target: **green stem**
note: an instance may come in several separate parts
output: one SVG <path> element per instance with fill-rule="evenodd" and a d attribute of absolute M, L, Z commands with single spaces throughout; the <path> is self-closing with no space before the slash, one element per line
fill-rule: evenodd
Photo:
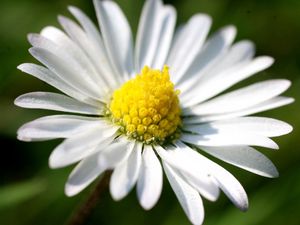
<path fill-rule="evenodd" d="M 86 200 L 75 210 L 66 224 L 69 225 L 83 225 L 89 217 L 94 209 L 101 198 L 103 193 L 107 188 L 109 184 L 109 180 L 111 173 L 111 171 L 107 171 L 103 176 L 92 192 L 90 194 Z"/>

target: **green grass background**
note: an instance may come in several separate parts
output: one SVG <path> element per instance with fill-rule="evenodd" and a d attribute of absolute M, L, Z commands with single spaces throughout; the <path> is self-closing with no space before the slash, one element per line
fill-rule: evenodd
<path fill-rule="evenodd" d="M 216 160 L 235 175 L 244 186 L 249 196 L 250 206 L 248 212 L 243 213 L 234 207 L 226 197 L 222 194 L 216 203 L 204 202 L 206 213 L 204 225 L 300 225 L 300 151 L 299 144 L 300 104 L 297 100 L 300 93 L 300 0 L 295 0 L 181 0 L 166 1 L 175 5 L 178 11 L 178 23 L 182 23 L 198 11 L 210 14 L 214 20 L 212 32 L 225 25 L 230 24 L 236 25 L 238 29 L 237 40 L 250 39 L 256 43 L 258 55 L 272 55 L 276 60 L 275 66 L 241 83 L 243 85 L 262 80 L 276 78 L 287 78 L 294 83 L 285 95 L 296 98 L 296 102 L 290 106 L 259 114 L 287 121 L 295 127 L 293 133 L 276 139 L 280 146 L 280 151 L 272 151 L 265 149 L 259 149 L 264 153 L 274 162 L 280 172 L 280 177 L 276 179 L 269 179 L 257 176 Z M 71 213 L 85 198 L 90 191 L 91 187 L 75 197 L 71 198 L 66 197 L 63 192 L 64 184 L 72 167 L 52 171 L 48 167 L 48 157 L 51 151 L 60 141 L 55 141 L 36 143 L 23 143 L 16 140 L 16 131 L 19 126 L 32 119 L 52 113 L 46 111 L 21 109 L 14 106 L 13 101 L 18 95 L 32 91 L 53 91 L 52 88 L 40 81 L 17 70 L 16 66 L 24 62 L 35 62 L 28 52 L 29 45 L 26 38 L 26 34 L 32 32 L 39 32 L 45 25 L 53 25 L 58 26 L 56 15 L 61 14 L 70 16 L 66 9 L 68 5 L 74 5 L 80 7 L 95 20 L 92 2 L 87 0 L 0 0 L 0 138 L 1 142 L 0 171 L 0 225 L 50 225 L 63 224 L 68 218 Z M 119 202 L 114 202 L 107 191 L 101 202 L 93 212 L 86 224 L 117 225 L 184 225 L 189 223 L 167 181 L 165 179 L 163 193 L 156 207 L 147 213 L 138 204 L 135 191 L 123 200 Z M 135 33 L 143 1 L 131 0 L 117 0 L 128 17 Z"/>

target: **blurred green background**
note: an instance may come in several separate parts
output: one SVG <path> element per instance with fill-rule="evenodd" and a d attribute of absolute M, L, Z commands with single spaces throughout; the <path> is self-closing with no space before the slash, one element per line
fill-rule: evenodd
<path fill-rule="evenodd" d="M 68 5 L 74 5 L 80 7 L 95 20 L 92 2 L 85 0 L 0 0 L 0 135 L 1 145 L 0 170 L 0 225 L 34 225 L 38 224 L 49 225 L 63 224 L 72 212 L 86 197 L 90 191 L 91 187 L 74 198 L 69 198 L 64 195 L 64 184 L 72 167 L 58 170 L 49 170 L 48 165 L 48 157 L 51 151 L 60 141 L 55 141 L 35 143 L 23 143 L 16 140 L 16 129 L 27 121 L 52 112 L 37 110 L 26 110 L 15 107 L 12 102 L 18 95 L 32 91 L 54 91 L 51 87 L 32 77 L 22 73 L 16 69 L 17 65 L 26 62 L 35 62 L 26 49 L 30 47 L 26 38 L 27 33 L 38 32 L 46 25 L 58 25 L 56 18 L 57 14 L 69 15 L 66 9 Z M 294 83 L 285 95 L 297 98 L 300 94 L 300 0 L 294 0 L 187 0 L 169 0 L 165 2 L 174 4 L 178 11 L 178 23 L 185 21 L 196 12 L 204 12 L 210 14 L 214 21 L 212 31 L 228 24 L 235 24 L 239 30 L 237 40 L 249 39 L 256 43 L 258 55 L 272 55 L 276 60 L 275 66 L 241 83 L 242 85 L 261 80 L 276 78 L 287 78 Z M 269 179 L 257 176 L 217 161 L 234 174 L 244 186 L 249 196 L 250 206 L 248 213 L 243 213 L 236 209 L 223 194 L 216 203 L 205 202 L 206 217 L 204 225 L 263 225 L 267 224 L 278 225 L 300 225 L 300 150 L 299 146 L 300 102 L 296 101 L 293 105 L 260 114 L 287 121 L 294 126 L 294 133 L 276 139 L 280 146 L 279 152 L 261 149 L 277 166 L 281 176 L 277 179 Z M 86 224 L 119 225 L 151 225 L 183 225 L 189 223 L 167 181 L 165 180 L 163 193 L 156 207 L 147 213 L 138 204 L 134 190 L 129 196 L 120 202 L 114 202 L 107 191 L 101 202 L 93 212 Z M 131 0 L 117 0 L 128 17 L 135 33 L 143 1 Z"/>

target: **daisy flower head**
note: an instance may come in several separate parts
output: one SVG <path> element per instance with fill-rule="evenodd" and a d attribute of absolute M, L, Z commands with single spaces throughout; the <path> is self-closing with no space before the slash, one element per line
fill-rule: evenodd
<path fill-rule="evenodd" d="M 256 174 L 267 177 L 277 177 L 278 173 L 271 161 L 253 147 L 258 146 L 277 150 L 277 144 L 269 138 L 291 133 L 292 127 L 286 123 L 278 120 L 250 115 L 292 103 L 292 98 L 280 96 L 290 85 L 289 81 L 280 79 L 263 81 L 225 93 L 223 92 L 243 80 L 271 66 L 274 60 L 269 56 L 254 57 L 255 52 L 253 43 L 245 40 L 233 44 L 236 33 L 234 25 L 225 27 L 208 36 L 212 21 L 208 15 L 199 13 L 193 16 L 184 24 L 175 29 L 176 11 L 172 6 L 163 4 L 162 0 L 146 0 L 141 13 L 135 44 L 128 21 L 119 6 L 113 1 L 94 0 L 95 7 L 100 29 L 77 7 L 68 7 L 77 22 L 66 17 L 59 15 L 59 22 L 63 29 L 50 26 L 46 27 L 38 34 L 31 34 L 27 37 L 32 46 L 29 51 L 44 66 L 30 63 L 21 64 L 18 68 L 58 89 L 63 93 L 38 92 L 27 93 L 17 98 L 14 104 L 25 108 L 44 109 L 76 114 L 62 114 L 43 117 L 23 125 L 18 132 L 18 139 L 25 141 L 41 141 L 61 138 L 66 139 L 55 148 L 50 157 L 49 164 L 51 168 L 59 168 L 78 163 L 66 181 L 65 194 L 71 196 L 78 194 L 105 171 L 113 170 L 109 186 L 113 199 L 119 200 L 125 197 L 136 184 L 139 203 L 145 209 L 150 209 L 158 202 L 162 189 L 164 172 L 184 211 L 192 224 L 203 224 L 204 212 L 202 198 L 212 201 L 218 200 L 221 189 L 240 210 L 247 210 L 248 206 L 247 196 L 242 186 L 232 174 L 209 159 L 203 156 L 202 152 Z"/>

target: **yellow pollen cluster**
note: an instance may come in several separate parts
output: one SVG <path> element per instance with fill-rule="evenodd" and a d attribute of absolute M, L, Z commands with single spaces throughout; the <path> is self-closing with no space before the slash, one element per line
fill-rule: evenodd
<path fill-rule="evenodd" d="M 123 84 L 123 86 L 114 92 L 109 107 L 113 122 L 121 126 L 120 130 L 128 136 L 148 144 L 153 143 L 163 143 L 168 138 L 174 139 L 177 134 L 178 127 L 181 123 L 179 101 L 178 97 L 179 91 L 174 89 L 174 85 L 170 80 L 169 70 L 167 66 L 164 67 L 162 71 L 158 70 L 153 70 L 146 66 L 142 70 L 136 77 Z"/>

